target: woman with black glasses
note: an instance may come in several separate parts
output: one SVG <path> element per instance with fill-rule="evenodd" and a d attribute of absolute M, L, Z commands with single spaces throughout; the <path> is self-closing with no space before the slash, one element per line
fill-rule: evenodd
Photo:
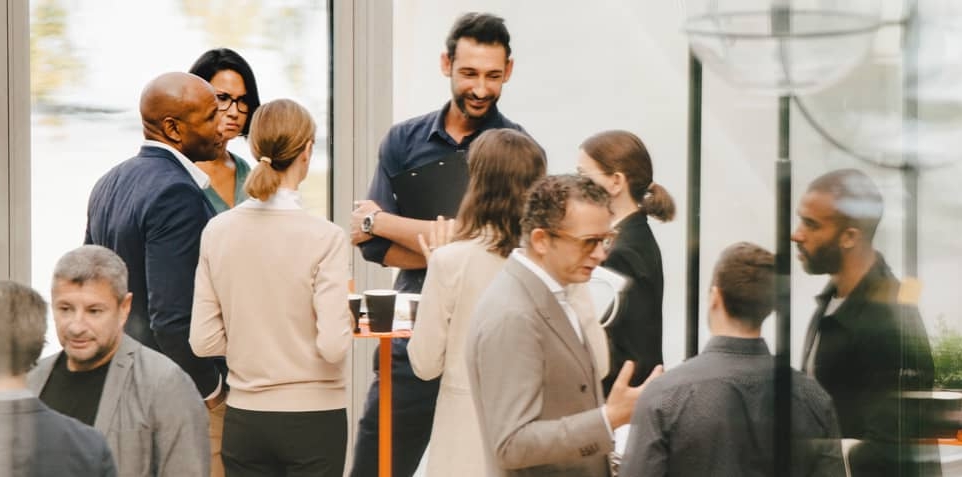
<path fill-rule="evenodd" d="M 222 115 L 222 129 L 224 140 L 221 154 L 217 160 L 196 163 L 210 178 L 210 184 L 205 190 L 205 195 L 219 214 L 248 198 L 243 187 L 246 178 L 250 171 L 250 167 L 245 160 L 227 150 L 227 142 L 239 136 L 247 136 L 249 129 L 249 121 L 260 104 L 256 82 L 251 67 L 240 55 L 231 49 L 221 48 L 207 51 L 196 60 L 189 72 L 206 80 L 215 88 L 219 109 Z"/>

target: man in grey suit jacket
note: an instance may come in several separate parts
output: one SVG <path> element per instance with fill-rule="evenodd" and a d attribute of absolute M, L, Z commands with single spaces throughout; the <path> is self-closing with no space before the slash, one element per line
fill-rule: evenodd
<path fill-rule="evenodd" d="M 111 454 L 103 437 L 90 427 L 53 411 L 42 403 L 26 388 L 26 374 L 41 354 L 46 330 L 46 304 L 37 292 L 26 286 L 10 281 L 0 281 L 0 475 L 12 477 L 30 476 L 83 477 L 116 477 L 116 469 Z"/>
<path fill-rule="evenodd" d="M 120 257 L 105 247 L 87 245 L 67 253 L 55 266 L 52 290 L 52 308 L 62 352 L 44 359 L 28 376 L 28 386 L 50 407 L 93 426 L 106 437 L 121 476 L 178 476 L 208 477 L 210 472 L 210 446 L 207 411 L 190 377 L 167 357 L 146 347 L 122 332 L 131 306 L 132 295 L 127 289 L 127 269 Z"/>
<path fill-rule="evenodd" d="M 594 348 L 593 334 L 604 333 L 595 319 L 584 320 L 570 303 L 606 255 L 614 239 L 608 193 L 586 178 L 569 175 L 546 177 L 531 188 L 522 219 L 522 248 L 514 252 L 478 302 L 466 343 L 466 357 L 473 398 L 477 407 L 488 459 L 489 475 L 514 476 L 572 475 L 598 477 L 610 475 L 607 454 L 613 450 L 613 429 L 627 423 L 642 387 L 628 387 L 634 364 L 627 361 L 605 403 L 599 382 L 605 373 L 597 368 L 594 355 L 608 351 Z M 661 374 L 660 366 L 652 374 Z"/>

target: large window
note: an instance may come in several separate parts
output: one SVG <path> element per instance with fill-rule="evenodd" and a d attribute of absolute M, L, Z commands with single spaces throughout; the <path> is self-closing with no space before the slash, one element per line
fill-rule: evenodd
<path fill-rule="evenodd" d="M 39 0 L 31 3 L 30 20 L 32 131 L 32 286 L 43 293 L 48 293 L 54 262 L 65 252 L 82 244 L 86 219 L 86 200 L 96 180 L 113 166 L 136 154 L 143 139 L 138 107 L 140 92 L 149 80 L 166 71 L 186 71 L 200 54 L 211 48 L 228 47 L 242 54 L 254 70 L 262 102 L 284 97 L 303 103 L 312 113 L 319 127 L 311 173 L 301 189 L 307 206 L 317 215 L 329 216 L 330 185 L 328 148 L 329 70 L 330 63 L 328 5 L 326 0 L 252 1 L 105 1 Z M 249 148 L 242 137 L 229 142 L 228 149 L 251 162 Z M 55 348 L 57 341 L 52 329 L 48 341 Z"/>

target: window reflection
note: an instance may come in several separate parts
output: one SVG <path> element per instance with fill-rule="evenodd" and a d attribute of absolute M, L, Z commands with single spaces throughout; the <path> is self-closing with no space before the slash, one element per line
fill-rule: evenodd
<path fill-rule="evenodd" d="M 142 140 L 138 106 L 140 91 L 150 79 L 165 71 L 186 71 L 200 54 L 211 48 L 226 46 L 238 50 L 255 69 L 262 102 L 286 96 L 306 106 L 318 122 L 318 144 L 326 144 L 329 89 L 328 1 L 322 0 L 290 0 L 283 3 L 253 0 L 228 3 L 208 0 L 116 1 L 81 2 L 66 0 L 39 0 L 30 4 L 32 177 L 32 286 L 46 292 L 55 259 L 83 242 L 87 198 L 95 181 L 108 169 L 135 154 Z M 329 191 L 327 147 L 316 147 L 310 174 L 301 188 L 305 205 L 315 214 L 327 216 Z M 229 142 L 229 149 L 253 165 L 248 147 L 243 138 Z M 54 333 L 49 333 L 47 354 L 59 348 Z"/>

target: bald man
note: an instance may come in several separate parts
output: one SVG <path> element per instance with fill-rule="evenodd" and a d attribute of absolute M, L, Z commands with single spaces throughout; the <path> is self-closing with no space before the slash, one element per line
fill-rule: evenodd
<path fill-rule="evenodd" d="M 220 118 L 214 88 L 201 78 L 187 73 L 173 72 L 156 77 L 142 91 L 140 106 L 145 141 L 138 154 L 111 169 L 95 185 L 89 197 L 85 243 L 101 245 L 115 251 L 127 265 L 133 300 L 124 332 L 147 346 L 160 351 L 179 365 L 192 379 L 211 412 L 213 467 L 219 464 L 220 435 L 226 390 L 222 380 L 227 371 L 222 359 L 200 359 L 193 354 L 188 343 L 195 269 L 197 265 L 201 231 L 215 213 L 203 192 L 210 178 L 193 163 L 216 159 L 223 141 L 219 126 Z"/>

